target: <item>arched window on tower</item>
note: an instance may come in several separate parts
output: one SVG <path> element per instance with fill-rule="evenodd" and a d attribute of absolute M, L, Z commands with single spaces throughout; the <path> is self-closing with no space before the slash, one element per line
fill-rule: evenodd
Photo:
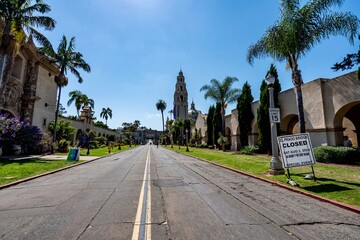
<path fill-rule="evenodd" d="M 183 102 L 184 100 L 183 96 L 181 94 L 180 99 L 180 101 Z"/>
<path fill-rule="evenodd" d="M 180 90 L 183 91 L 183 86 L 180 86 Z"/>

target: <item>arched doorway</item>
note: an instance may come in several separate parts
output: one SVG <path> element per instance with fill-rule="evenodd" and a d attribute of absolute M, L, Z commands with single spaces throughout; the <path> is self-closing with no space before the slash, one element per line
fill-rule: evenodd
<path fill-rule="evenodd" d="M 346 136 L 350 139 L 354 147 L 359 147 L 358 141 L 360 137 L 360 132 L 359 134 L 360 126 L 360 101 L 356 101 L 348 104 L 339 109 L 335 115 L 334 120 L 334 129 L 338 131 L 335 132 L 335 144 L 338 146 L 343 145 L 343 137 Z"/>
<path fill-rule="evenodd" d="M 227 139 L 227 143 L 225 147 L 226 150 L 230 150 L 231 148 L 232 143 L 231 134 L 231 129 L 228 127 L 226 127 L 225 130 L 225 136 Z"/>
<path fill-rule="evenodd" d="M 289 135 L 293 134 L 300 133 L 298 116 L 294 114 L 290 114 L 282 119 L 280 125 L 280 135 Z"/>

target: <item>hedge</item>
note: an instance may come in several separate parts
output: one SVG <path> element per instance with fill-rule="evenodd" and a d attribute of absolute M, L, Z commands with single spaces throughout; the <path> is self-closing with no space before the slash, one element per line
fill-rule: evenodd
<path fill-rule="evenodd" d="M 356 149 L 348 147 L 343 147 L 325 146 L 321 146 L 319 147 L 315 147 L 314 149 L 314 153 L 315 157 L 318 162 L 330 163 L 347 164 L 353 164 L 357 162 L 360 162 L 360 152 Z"/>

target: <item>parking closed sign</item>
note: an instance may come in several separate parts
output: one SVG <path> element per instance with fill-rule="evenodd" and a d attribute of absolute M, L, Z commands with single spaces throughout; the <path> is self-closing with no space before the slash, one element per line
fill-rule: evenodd
<path fill-rule="evenodd" d="M 278 142 L 283 162 L 283 167 L 286 168 L 300 167 L 310 165 L 314 165 L 316 162 L 314 156 L 309 133 L 301 133 L 303 134 L 298 134 L 282 136 L 278 137 Z"/>

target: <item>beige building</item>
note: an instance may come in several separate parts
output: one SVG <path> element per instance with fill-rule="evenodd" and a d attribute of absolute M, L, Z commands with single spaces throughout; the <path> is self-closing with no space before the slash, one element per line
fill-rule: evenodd
<path fill-rule="evenodd" d="M 21 120 L 25 120 L 29 121 L 31 125 L 38 126 L 44 132 L 48 131 L 49 123 L 55 119 L 56 102 L 58 87 L 53 78 L 60 73 L 57 66 L 49 62 L 48 58 L 39 54 L 35 45 L 30 38 L 22 47 L 16 55 L 12 72 L 9 79 L 6 84 L 0 82 L 0 113 L 6 113 L 12 116 L 19 116 Z M 82 114 L 86 114 L 79 121 L 63 118 L 59 118 L 72 123 L 70 124 L 78 130 L 71 140 L 73 142 L 77 139 L 88 129 L 95 131 L 98 136 L 105 136 L 115 135 L 117 139 L 120 139 L 120 134 L 114 131 L 97 127 L 93 125 L 92 118 L 85 117 L 93 113 L 91 109 L 83 109 Z"/>
<path fill-rule="evenodd" d="M 344 135 L 348 136 L 354 146 L 358 146 L 360 123 L 360 82 L 355 71 L 335 78 L 329 79 L 321 78 L 307 83 L 302 86 L 306 127 L 306 131 L 310 133 L 313 146 L 329 145 L 336 146 L 342 145 Z M 279 98 L 281 119 L 280 130 L 282 135 L 291 134 L 299 132 L 296 101 L 295 90 L 290 89 L 280 93 Z M 237 109 L 231 111 L 231 114 L 226 116 L 225 121 L 225 134 L 229 140 L 232 150 L 238 149 L 240 140 L 239 137 L 240 132 L 237 117 Z M 257 141 L 258 130 L 256 122 L 257 116 L 257 108 L 260 102 L 256 101 L 252 104 L 254 119 L 252 125 L 252 132 L 249 138 L 249 144 L 256 145 Z M 200 128 L 202 132 L 202 136 L 207 136 L 206 129 L 206 117 L 200 114 L 196 123 L 196 128 Z"/>
<path fill-rule="evenodd" d="M 33 125 L 39 126 L 41 130 L 46 131 L 48 126 L 48 123 L 54 119 L 54 107 L 45 108 L 45 103 L 49 104 L 49 106 L 55 106 L 56 102 L 57 85 L 54 81 L 54 76 L 58 74 L 59 72 L 56 66 L 50 63 L 47 58 L 37 52 L 37 49 L 31 39 L 23 45 L 16 56 L 12 72 L 9 79 L 6 84 L 1 83 L 0 106 L 1 113 L 7 113 L 13 116 L 19 116 L 23 120 L 27 120 Z"/>

